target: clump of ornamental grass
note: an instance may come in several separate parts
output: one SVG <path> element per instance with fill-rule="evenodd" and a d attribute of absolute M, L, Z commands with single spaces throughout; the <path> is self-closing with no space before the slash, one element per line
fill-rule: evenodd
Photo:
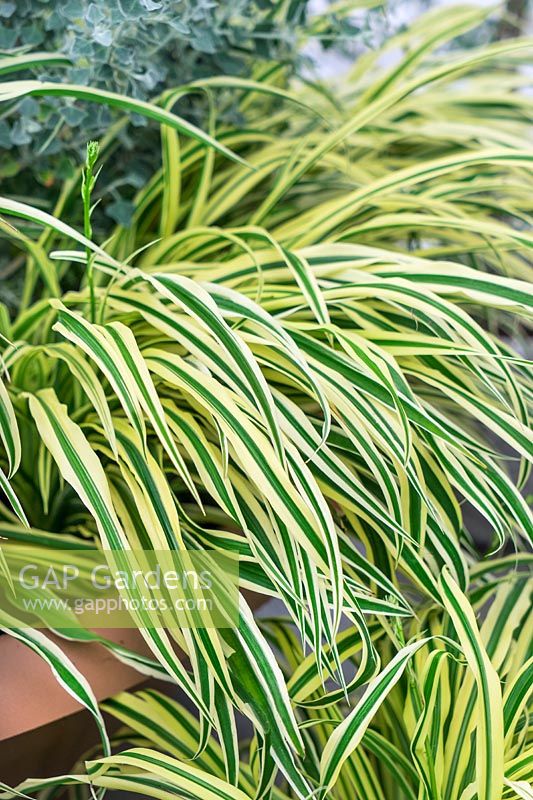
<path fill-rule="evenodd" d="M 162 630 L 148 611 L 138 625 L 153 655 L 143 659 L 106 640 L 105 646 L 144 673 L 174 681 L 188 697 L 195 714 L 155 691 L 124 694 L 104 704 L 125 726 L 109 745 L 100 711 L 73 665 L 39 632 L 10 628 L 60 670 L 60 679 L 96 717 L 103 741 L 100 750 L 67 777 L 24 782 L 24 793 L 55 792 L 65 785 L 125 789 L 148 796 L 246 799 L 305 797 L 452 800 L 528 797 L 533 755 L 527 705 L 531 690 L 531 512 L 523 497 L 531 456 L 531 368 L 512 343 L 531 321 L 532 293 L 527 280 L 532 152 L 525 136 L 530 98 L 521 91 L 527 43 L 518 39 L 443 55 L 434 49 L 479 23 L 486 11 L 461 7 L 429 14 L 386 46 L 406 49 L 399 63 L 382 67 L 378 52 L 365 55 L 340 87 L 284 87 L 276 69 L 261 82 L 214 78 L 194 85 L 211 96 L 221 87 L 240 91 L 248 128 L 217 128 L 214 113 L 209 136 L 184 124 L 171 110 L 187 87 L 167 92 L 156 106 L 90 92 L 82 97 L 141 112 L 161 122 L 162 168 L 136 197 L 133 221 L 102 245 L 66 222 L 79 208 L 79 179 L 66 183 L 54 214 L 2 197 L 0 211 L 17 219 L 9 232 L 28 253 L 23 304 L 14 321 L 3 315 L 2 435 L 4 443 L 0 532 L 6 548 L 67 547 L 83 538 L 109 551 L 198 549 L 239 555 L 242 593 L 238 628 Z M 248 590 L 278 599 L 284 611 L 273 618 L 254 618 L 246 599 Z M 114 149 L 113 130 L 99 148 L 103 174 L 84 198 L 86 220 Z M 83 94 L 69 87 L 7 83 L 4 92 Z M 245 716 L 252 734 L 242 742 L 235 721 Z M 480 526 L 488 532 L 488 555 L 480 545 Z M 462 514 L 465 505 L 478 511 L 473 524 Z M 85 630 L 83 640 L 102 640 Z"/>

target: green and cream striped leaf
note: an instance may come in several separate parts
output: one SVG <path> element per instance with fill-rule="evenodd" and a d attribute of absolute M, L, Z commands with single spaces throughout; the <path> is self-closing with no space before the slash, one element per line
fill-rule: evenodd
<path fill-rule="evenodd" d="M 320 783 L 322 796 L 331 790 L 339 777 L 343 765 L 359 744 L 377 711 L 402 675 L 409 661 L 417 651 L 428 643 L 429 639 L 422 639 L 401 649 L 385 668 L 370 682 L 362 697 L 352 711 L 334 731 L 327 743 L 320 761 Z"/>
<path fill-rule="evenodd" d="M 144 748 L 135 748 L 112 756 L 87 763 L 87 769 L 92 783 L 96 786 L 119 789 L 130 787 L 134 792 L 139 786 L 139 792 L 152 797 L 168 797 L 168 791 L 172 794 L 184 793 L 199 800 L 246 800 L 247 796 L 243 791 L 227 782 L 184 761 Z"/>
<path fill-rule="evenodd" d="M 131 113 L 135 113 L 157 122 L 162 125 L 167 125 L 224 155 L 228 158 L 242 164 L 247 164 L 244 160 L 213 138 L 186 120 L 161 107 L 138 99 L 125 96 L 116 93 L 81 85 L 61 83 L 52 83 L 33 80 L 27 81 L 12 81 L 3 83 L 0 95 L 0 100 L 12 97 L 31 96 L 40 97 L 74 97 L 80 100 L 85 100 Z"/>
<path fill-rule="evenodd" d="M 11 478 L 17 470 L 20 464 L 21 454 L 21 446 L 19 430 L 12 402 L 6 385 L 3 378 L 0 378 L 0 437 L 4 445 L 7 454 L 9 466 L 9 472 L 7 477 Z"/>
<path fill-rule="evenodd" d="M 449 614 L 465 655 L 469 667 L 473 674 L 477 687 L 477 698 L 476 703 L 479 715 L 479 722 L 476 739 L 477 766 L 476 773 L 476 787 L 479 800 L 497 800 L 501 797 L 504 775 L 504 737 L 502 696 L 499 678 L 488 656 L 480 635 L 474 613 L 467 599 L 445 569 L 441 576 L 441 587 L 445 606 Z"/>

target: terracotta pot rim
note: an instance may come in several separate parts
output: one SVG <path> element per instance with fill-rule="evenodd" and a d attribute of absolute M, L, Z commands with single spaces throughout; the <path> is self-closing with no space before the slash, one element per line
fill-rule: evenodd
<path fill-rule="evenodd" d="M 2 680 L 0 684 L 0 706 L 2 710 L 0 717 L 0 742 L 50 723 L 80 711 L 81 706 L 58 682 L 48 664 L 36 653 L 20 641 L 8 635 L 0 636 L 0 662 L 2 666 Z M 99 643 L 71 642 L 46 631 L 47 636 L 59 645 L 89 683 L 98 701 L 124 690 L 129 689 L 147 679 L 142 674 L 118 660 L 112 653 Z M 134 629 L 102 630 L 102 635 L 135 652 L 145 655 L 150 654 L 147 646 L 138 630 Z"/>
<path fill-rule="evenodd" d="M 0 742 L 51 723 L 80 711 L 81 706 L 59 683 L 48 664 L 36 653 L 20 641 L 8 635 L 1 635 L 0 640 L 0 662 L 2 666 L 2 680 L 0 684 Z M 122 691 L 128 690 L 146 681 L 146 676 L 117 659 L 109 649 L 98 643 L 68 641 L 45 630 L 46 635 L 59 646 L 88 682 L 98 702 Z M 154 658 L 141 633 L 136 628 L 126 629 L 108 629 L 96 631 L 104 638 L 111 640 L 136 653 Z M 247 600 L 252 608 L 256 609 L 268 600 L 267 596 L 246 592 Z"/>

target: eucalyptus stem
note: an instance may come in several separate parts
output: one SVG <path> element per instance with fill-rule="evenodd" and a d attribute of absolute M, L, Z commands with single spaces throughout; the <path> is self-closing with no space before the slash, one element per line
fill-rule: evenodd
<path fill-rule="evenodd" d="M 98 171 L 95 175 L 94 169 L 99 153 L 99 143 L 96 141 L 89 141 L 87 145 L 85 166 L 82 172 L 81 194 L 83 203 L 84 221 L 84 234 L 87 240 L 92 240 L 92 233 L 91 216 L 93 208 L 91 205 L 91 197 L 98 175 Z M 86 246 L 86 274 L 87 284 L 89 288 L 90 302 L 90 319 L 93 324 L 96 320 L 96 304 L 94 284 L 94 254 L 90 248 Z"/>

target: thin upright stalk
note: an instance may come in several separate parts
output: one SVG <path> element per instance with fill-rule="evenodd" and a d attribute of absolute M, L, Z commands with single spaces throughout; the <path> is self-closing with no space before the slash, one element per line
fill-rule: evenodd
<path fill-rule="evenodd" d="M 86 159 L 85 167 L 82 172 L 82 179 L 81 192 L 83 204 L 84 220 L 84 234 L 87 239 L 92 240 L 92 234 L 91 215 L 92 211 L 91 200 L 92 193 L 98 174 L 94 174 L 94 169 L 99 153 L 99 144 L 95 141 L 91 141 L 87 143 Z M 86 263 L 87 267 L 86 276 L 90 299 L 90 319 L 93 324 L 96 320 L 96 303 L 94 285 L 94 254 L 89 247 L 86 247 Z"/>

